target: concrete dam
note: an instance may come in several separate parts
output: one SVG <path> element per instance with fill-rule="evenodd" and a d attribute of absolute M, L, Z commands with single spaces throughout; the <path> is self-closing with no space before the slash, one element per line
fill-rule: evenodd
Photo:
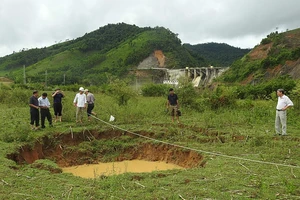
<path fill-rule="evenodd" d="M 206 67 L 190 68 L 188 67 L 180 69 L 168 69 L 165 63 L 167 61 L 165 56 L 161 50 L 155 50 L 149 57 L 145 59 L 138 65 L 136 70 L 132 70 L 132 74 L 134 74 L 136 78 L 136 85 L 142 85 L 147 83 L 168 84 L 176 86 L 181 77 L 185 77 L 189 79 L 193 83 L 194 87 L 201 87 L 206 86 L 211 83 L 213 79 L 219 77 L 222 73 L 228 69 L 228 67 L 212 67 L 214 66 Z"/>
<path fill-rule="evenodd" d="M 178 82 L 181 77 L 187 77 L 191 81 L 195 88 L 196 87 L 201 87 L 206 86 L 212 82 L 212 80 L 218 77 L 229 68 L 217 67 L 207 67 L 193 68 L 175 69 L 171 69 L 156 67 L 158 68 L 143 69 L 139 69 L 135 71 L 136 78 L 137 78 L 137 83 L 142 84 L 146 82 L 150 82 L 160 84 L 167 84 L 174 85 L 174 86 L 178 85 Z"/>

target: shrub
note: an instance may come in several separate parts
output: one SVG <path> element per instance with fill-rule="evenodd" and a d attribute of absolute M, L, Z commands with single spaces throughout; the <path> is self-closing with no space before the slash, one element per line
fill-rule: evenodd
<path fill-rule="evenodd" d="M 300 47 L 297 48 L 291 52 L 291 59 L 294 60 L 298 59 L 300 56 Z"/>
<path fill-rule="evenodd" d="M 11 89 L 10 85 L 6 84 L 4 84 L 0 82 L 0 90 L 11 90 Z"/>
<path fill-rule="evenodd" d="M 142 95 L 145 96 L 151 97 L 166 96 L 168 95 L 168 91 L 169 87 L 168 85 L 160 84 L 147 84 L 142 87 Z"/>
<path fill-rule="evenodd" d="M 262 40 L 260 44 L 263 45 L 271 43 L 273 41 L 269 38 L 266 38 L 262 39 Z"/>
<path fill-rule="evenodd" d="M 8 90 L 0 90 L 0 102 L 5 104 L 9 106 L 22 106 L 28 104 L 29 98 L 32 94 L 32 91 L 28 90 L 24 90 L 17 88 L 18 89 Z"/>
<path fill-rule="evenodd" d="M 244 100 L 237 102 L 239 104 L 237 104 L 240 109 L 248 109 L 246 110 L 252 109 L 255 105 L 254 106 L 254 101 L 249 99 L 245 100 Z"/>
<path fill-rule="evenodd" d="M 193 88 L 192 84 L 188 84 L 184 85 L 176 91 L 180 99 L 180 104 L 183 106 L 190 107 L 195 102 L 197 95 L 197 94 L 194 87 Z"/>
<path fill-rule="evenodd" d="M 133 90 L 133 89 L 129 87 L 128 81 L 116 79 L 117 80 L 112 81 L 107 87 L 105 93 L 106 93 L 111 96 L 116 100 L 119 105 L 127 105 L 127 104 L 129 100 L 137 95 Z"/>
<path fill-rule="evenodd" d="M 268 57 L 261 62 L 263 63 L 261 63 L 264 69 L 268 69 L 267 68 L 276 66 L 278 63 L 276 58 L 272 57 Z"/>
<path fill-rule="evenodd" d="M 216 110 L 220 108 L 227 107 L 232 107 L 236 105 L 236 95 L 231 91 L 226 90 L 220 87 L 217 87 L 215 91 L 213 92 L 209 98 L 209 101 L 210 107 L 212 110 Z"/>
<path fill-rule="evenodd" d="M 195 109 L 197 110 L 199 105 L 197 102 L 197 97 L 199 97 L 196 90 L 193 86 L 191 82 L 189 82 L 189 80 L 183 77 L 180 79 L 179 80 L 179 87 L 177 90 L 178 97 L 179 99 L 180 105 L 185 107 Z"/>
<path fill-rule="evenodd" d="M 296 85 L 295 81 L 288 76 L 283 76 L 276 78 L 272 79 L 267 82 L 264 82 L 256 85 L 252 85 L 240 86 L 236 89 L 237 94 L 237 98 L 242 99 L 273 99 L 272 95 L 277 89 L 282 88 L 286 90 L 287 91 L 292 91 L 296 86 Z"/>

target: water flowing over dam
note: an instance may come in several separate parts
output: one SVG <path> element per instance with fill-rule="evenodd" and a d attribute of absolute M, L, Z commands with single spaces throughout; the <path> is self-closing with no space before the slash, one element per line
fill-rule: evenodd
<path fill-rule="evenodd" d="M 217 78 L 218 77 L 229 68 L 213 67 L 203 67 L 201 68 L 186 68 L 185 71 L 185 76 L 191 78 L 194 87 L 205 86 L 211 83 L 213 79 Z"/>
<path fill-rule="evenodd" d="M 176 86 L 178 83 L 181 77 L 185 77 L 189 79 L 192 83 L 194 87 L 201 87 L 209 85 L 212 81 L 214 79 L 218 77 L 229 68 L 227 67 L 208 67 L 194 68 L 190 68 L 186 67 L 188 68 L 178 69 L 157 68 L 143 69 L 139 69 L 135 71 L 136 79 L 138 84 L 143 84 L 143 82 L 147 82 L 145 80 L 149 82 L 160 84 L 168 84 Z"/>

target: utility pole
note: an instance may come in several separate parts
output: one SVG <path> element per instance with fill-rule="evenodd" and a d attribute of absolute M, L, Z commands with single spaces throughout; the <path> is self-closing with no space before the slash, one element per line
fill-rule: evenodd
<path fill-rule="evenodd" d="M 62 77 L 64 77 L 63 81 L 63 85 L 65 85 L 65 78 L 66 76 L 64 72 L 64 76 Z"/>
<path fill-rule="evenodd" d="M 23 80 L 24 86 L 26 83 L 26 76 L 25 69 L 25 65 L 23 65 Z"/>
<path fill-rule="evenodd" d="M 135 80 L 136 92 L 138 89 L 138 76 L 136 70 L 135 72 Z"/>
<path fill-rule="evenodd" d="M 47 89 L 47 69 L 45 72 L 45 86 Z"/>

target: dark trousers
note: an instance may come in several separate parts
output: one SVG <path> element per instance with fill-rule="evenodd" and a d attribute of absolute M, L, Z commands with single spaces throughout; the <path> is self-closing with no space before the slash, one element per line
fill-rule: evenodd
<path fill-rule="evenodd" d="M 92 111 L 94 108 L 94 104 L 88 104 L 87 111 L 87 115 L 90 116 L 92 112 Z"/>
<path fill-rule="evenodd" d="M 35 122 L 36 127 L 39 126 L 39 110 L 37 109 L 34 110 L 31 110 L 30 112 L 31 120 L 30 124 L 33 125 L 34 125 Z"/>
<path fill-rule="evenodd" d="M 44 127 L 45 127 L 45 119 L 46 117 L 50 125 L 52 125 L 52 117 L 49 109 L 44 109 L 42 108 L 40 109 L 41 113 L 41 126 Z"/>
<path fill-rule="evenodd" d="M 62 116 L 62 103 L 54 103 L 53 105 L 54 111 L 54 115 L 57 116 Z"/>

